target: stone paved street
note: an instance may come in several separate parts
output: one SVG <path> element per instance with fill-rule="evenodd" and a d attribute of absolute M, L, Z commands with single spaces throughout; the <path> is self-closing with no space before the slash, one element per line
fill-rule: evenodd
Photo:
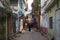
<path fill-rule="evenodd" d="M 41 32 L 37 32 L 34 31 L 30 32 L 25 32 L 20 35 L 20 34 L 17 35 L 19 36 L 14 39 L 15 40 L 47 40 L 47 39 L 43 37 L 40 33 Z"/>

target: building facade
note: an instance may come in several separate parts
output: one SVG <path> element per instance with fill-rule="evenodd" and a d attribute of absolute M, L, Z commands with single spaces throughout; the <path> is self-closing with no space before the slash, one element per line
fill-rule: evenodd
<path fill-rule="evenodd" d="M 12 10 L 10 8 L 8 5 L 9 5 L 7 0 L 2 0 L 4 1 L 0 0 L 1 5 L 0 3 L 1 7 L 0 8 L 1 9 L 0 14 L 3 16 L 0 16 L 1 20 L 0 19 L 0 23 L 1 21 L 0 26 L 1 27 L 0 31 L 1 29 L 0 33 L 1 31 L 0 36 L 0 40 L 7 40 L 8 36 L 8 31 L 9 33 L 8 28 L 9 27 L 8 24 L 9 24 L 8 21 L 9 23 L 8 19 L 9 21 L 11 17 L 8 15 L 11 15 Z M 7 7 L 8 7 L 8 8 L 7 9 Z"/>
<path fill-rule="evenodd" d="M 40 19 L 41 9 L 41 5 L 40 1 L 42 0 L 34 0 L 32 4 L 32 13 L 34 16 L 36 20 L 37 24 L 37 29 L 40 29 Z"/>
<path fill-rule="evenodd" d="M 23 17 L 22 16 L 24 15 L 25 9 L 24 10 L 25 4 L 25 0 L 18 0 L 18 18 L 19 22 L 20 32 L 22 31 L 23 27 Z"/>
<path fill-rule="evenodd" d="M 3 12 L 4 8 L 4 7 L 1 1 L 0 2 L 0 11 L 1 9 L 0 14 L 0 40 L 4 39 L 2 38 L 6 39 L 6 15 L 8 14 Z M 4 30 L 3 31 L 3 29 L 4 29 Z"/>
<path fill-rule="evenodd" d="M 11 21 L 15 20 L 16 17 L 14 13 L 13 15 L 12 9 L 10 7 L 10 0 L 0 0 L 0 1 L 2 4 L 1 5 L 2 7 L 0 7 L 1 10 L 0 13 L 2 16 L 0 16 L 1 18 L 0 22 L 1 20 L 1 26 L 2 30 L 1 28 L 2 38 L 1 35 L 0 36 L 1 40 L 9 40 L 9 37 L 10 39 L 13 35 L 13 29 L 12 24 L 15 24 Z M 4 6 L 2 6 L 2 5 L 3 5 Z M 14 28 L 15 28 L 15 27 L 14 26 Z"/>
<path fill-rule="evenodd" d="M 42 15 L 46 15 L 46 17 L 45 16 L 42 16 L 43 17 L 43 19 L 46 19 L 46 21 L 45 22 L 43 21 L 43 24 L 45 26 L 47 21 L 47 29 L 48 29 L 48 33 L 51 35 L 55 38 L 55 40 L 60 40 L 59 34 L 60 35 L 60 32 L 59 32 L 60 28 L 59 28 L 60 21 L 59 20 L 60 20 L 59 16 L 60 16 L 60 12 L 59 11 L 60 11 L 60 1 L 59 0 L 46 0 L 43 6 L 42 6 L 42 10 L 43 12 L 42 12 Z M 45 18 L 44 17 L 45 17 Z M 45 24 L 45 25 L 44 24 Z"/>

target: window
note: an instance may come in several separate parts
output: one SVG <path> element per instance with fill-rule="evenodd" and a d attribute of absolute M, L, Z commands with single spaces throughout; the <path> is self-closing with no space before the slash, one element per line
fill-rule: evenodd
<path fill-rule="evenodd" d="M 51 16 L 49 19 L 49 28 L 52 29 L 53 27 L 53 21 L 52 23 L 53 19 Z"/>

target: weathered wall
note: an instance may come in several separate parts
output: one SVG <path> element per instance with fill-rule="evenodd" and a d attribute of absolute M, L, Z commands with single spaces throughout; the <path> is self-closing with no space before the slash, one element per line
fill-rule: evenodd
<path fill-rule="evenodd" d="M 55 36 L 56 31 L 56 27 L 55 23 L 56 25 L 55 20 L 55 12 L 57 8 L 56 4 L 47 12 L 47 16 L 48 24 L 48 33 L 54 36 Z M 49 28 L 49 17 L 53 17 L 53 21 L 52 25 L 53 25 L 52 29 Z"/>

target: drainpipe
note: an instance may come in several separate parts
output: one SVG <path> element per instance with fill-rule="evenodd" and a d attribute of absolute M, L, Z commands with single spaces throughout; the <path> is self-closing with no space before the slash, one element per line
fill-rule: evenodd
<path fill-rule="evenodd" d="M 7 28 L 8 26 L 7 25 L 8 19 L 6 14 L 6 40 L 7 40 Z"/>

